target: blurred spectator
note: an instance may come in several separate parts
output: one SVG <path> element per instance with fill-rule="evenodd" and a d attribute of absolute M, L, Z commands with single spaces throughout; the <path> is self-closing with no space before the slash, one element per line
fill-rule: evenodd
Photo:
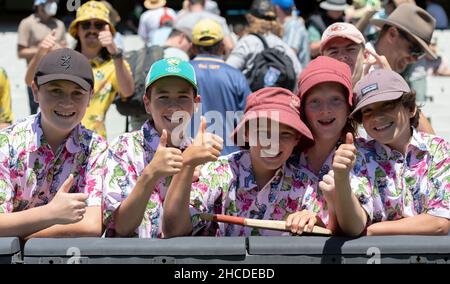
<path fill-rule="evenodd" d="M 103 0 L 99 1 L 104 4 L 108 9 L 111 23 L 115 28 L 121 20 L 121 18 L 119 14 L 115 8 L 107 1 Z M 114 41 L 118 49 L 124 50 L 124 45 L 122 36 L 120 32 L 116 29 L 116 33 L 114 35 Z"/>
<path fill-rule="evenodd" d="M 297 55 L 300 62 L 303 68 L 309 63 L 310 59 L 309 42 L 308 35 L 303 18 L 298 17 L 296 8 L 293 0 L 272 0 L 272 2 L 275 6 L 278 21 L 283 24 L 284 32 L 283 37 L 283 41 L 287 43 L 294 51 Z"/>
<path fill-rule="evenodd" d="M 245 76 L 252 69 L 254 60 L 257 54 L 264 50 L 264 46 L 260 39 L 251 33 L 262 35 L 270 48 L 275 48 L 285 53 L 292 61 L 296 75 L 298 75 L 301 71 L 302 67 L 294 51 L 281 39 L 283 27 L 280 24 L 276 19 L 275 9 L 270 0 L 254 0 L 250 13 L 246 14 L 246 18 L 249 24 L 246 34 L 238 42 L 226 61 L 230 65 L 242 71 Z"/>
<path fill-rule="evenodd" d="M 207 120 L 214 120 L 214 125 L 223 125 L 222 129 L 222 133 L 215 133 L 225 141 L 221 155 L 225 155 L 239 150 L 239 147 L 234 146 L 229 137 L 231 133 L 237 125 L 239 117 L 235 117 L 235 113 L 239 111 L 244 111 L 247 97 L 251 92 L 246 79 L 240 71 L 230 66 L 223 61 L 224 50 L 223 41 L 224 36 L 221 26 L 213 20 L 207 19 L 203 19 L 194 26 L 192 37 L 193 43 L 192 50 L 195 57 L 191 62 L 195 70 L 199 92 L 201 95 L 201 111 Z M 214 113 L 209 111 L 214 111 L 221 114 L 220 118 L 213 115 Z M 233 114 L 228 122 L 227 112 Z"/>
<path fill-rule="evenodd" d="M 172 25 L 176 17 L 176 14 L 174 10 L 165 6 L 166 4 L 166 0 L 146 0 L 144 3 L 145 8 L 149 9 L 140 16 L 138 34 L 144 41 L 147 45 L 158 44 L 154 41 L 159 40 L 161 41 L 158 43 L 164 42 L 170 32 L 170 28 L 165 35 L 165 39 L 160 39 L 162 33 L 155 37 L 155 31 L 162 27 L 166 25 Z"/>
<path fill-rule="evenodd" d="M 4 69 L 0 67 L 0 129 L 7 127 L 12 123 L 13 119 L 11 108 L 10 84 L 5 70 Z"/>
<path fill-rule="evenodd" d="M 306 24 L 308 29 L 309 38 L 310 46 L 310 53 L 312 59 L 318 56 L 320 52 L 320 45 L 321 37 L 326 28 L 332 24 L 336 22 L 344 22 L 344 12 L 348 6 L 345 0 L 327 0 L 320 3 L 320 7 L 321 9 L 318 14 L 314 14 L 308 19 Z"/>
<path fill-rule="evenodd" d="M 365 50 L 365 46 L 366 42 L 364 37 L 360 31 L 352 24 L 348 23 L 334 23 L 327 28 L 323 34 L 320 47 L 320 51 L 322 55 L 330 57 L 347 64 L 351 68 L 352 74 L 352 84 L 355 85 L 361 78 L 363 74 L 363 64 L 367 57 L 367 54 Z"/>
<path fill-rule="evenodd" d="M 34 0 L 34 13 L 21 21 L 18 30 L 18 57 L 26 59 L 27 63 L 28 64 L 36 53 L 37 53 L 39 44 L 55 29 L 55 48 L 61 47 L 65 47 L 67 44 L 65 37 L 65 27 L 62 21 L 54 17 L 56 14 L 58 7 L 57 1 L 52 0 Z M 33 96 L 31 88 L 28 87 L 28 91 L 29 105 L 31 114 L 37 114 L 38 104 L 34 102 Z"/>
<path fill-rule="evenodd" d="M 387 19 L 372 19 L 371 23 L 381 28 L 380 34 L 378 40 L 373 44 L 367 43 L 366 48 L 371 50 L 377 54 L 384 56 L 388 64 L 392 70 L 398 73 L 402 73 L 404 78 L 409 78 L 406 70 L 409 65 L 414 63 L 426 53 L 432 58 L 436 58 L 436 56 L 429 46 L 431 41 L 436 22 L 434 18 L 424 10 L 414 4 L 406 3 L 398 6 L 390 15 Z M 418 130 L 428 133 L 434 134 L 434 131 L 424 115 L 420 112 L 420 117 Z M 375 67 L 380 63 L 378 59 L 371 56 L 368 60 L 374 62 Z M 417 94 L 418 97 L 426 95 Z M 420 89 L 415 90 L 418 93 Z"/>
<path fill-rule="evenodd" d="M 140 0 L 134 0 L 134 4 L 133 8 L 130 12 L 127 17 L 126 24 L 127 28 L 131 30 L 134 34 L 138 34 L 138 30 L 139 22 L 141 16 L 144 10 L 144 8 Z"/>
<path fill-rule="evenodd" d="M 427 0 L 426 3 L 426 8 L 427 12 L 431 14 L 436 20 L 436 29 L 447 29 L 448 27 L 448 18 L 446 13 L 442 6 L 434 1 L 435 0 Z"/>
<path fill-rule="evenodd" d="M 179 14 L 176 20 L 176 24 L 180 27 L 184 27 L 192 32 L 194 25 L 200 20 L 204 18 L 208 18 L 220 23 L 224 32 L 224 39 L 223 41 L 225 48 L 226 55 L 230 53 L 234 46 L 231 36 L 231 34 L 226 21 L 225 18 L 222 17 L 210 12 L 205 9 L 205 0 L 189 0 L 187 4 L 188 4 L 186 12 Z"/>

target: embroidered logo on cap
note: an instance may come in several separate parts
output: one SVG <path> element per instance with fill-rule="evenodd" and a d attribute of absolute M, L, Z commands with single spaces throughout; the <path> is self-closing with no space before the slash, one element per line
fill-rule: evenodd
<path fill-rule="evenodd" d="M 365 87 L 362 89 L 361 90 L 361 96 L 363 97 L 370 92 L 374 91 L 379 89 L 377 83 L 375 83 L 370 85 L 369 85 Z"/>
<path fill-rule="evenodd" d="M 69 55 L 64 55 L 60 57 L 60 61 L 62 62 L 59 64 L 67 70 L 69 67 L 70 69 L 71 63 L 71 56 Z"/>

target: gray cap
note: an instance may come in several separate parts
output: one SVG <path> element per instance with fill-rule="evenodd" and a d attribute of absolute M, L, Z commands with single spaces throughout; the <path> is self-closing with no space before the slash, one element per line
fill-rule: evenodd
<path fill-rule="evenodd" d="M 94 81 L 92 68 L 87 58 L 79 52 L 69 48 L 62 48 L 50 52 L 43 57 L 36 70 L 35 81 L 38 86 L 55 80 L 67 80 L 75 83 L 87 91 L 90 91 L 94 85 Z"/>
<path fill-rule="evenodd" d="M 377 69 L 361 79 L 354 87 L 354 91 L 356 94 L 356 106 L 354 110 L 349 116 L 352 116 L 364 107 L 371 104 L 378 102 L 395 100 L 401 97 L 403 94 L 411 92 L 411 90 L 406 81 L 397 73 L 391 70 L 383 69 Z"/>

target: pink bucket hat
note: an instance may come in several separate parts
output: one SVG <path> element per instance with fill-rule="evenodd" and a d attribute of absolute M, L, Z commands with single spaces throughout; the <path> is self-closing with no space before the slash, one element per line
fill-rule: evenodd
<path fill-rule="evenodd" d="M 251 94 L 247 99 L 244 117 L 231 134 L 232 141 L 236 142 L 239 135 L 244 138 L 245 123 L 252 119 L 262 118 L 266 118 L 277 121 L 282 124 L 289 126 L 298 131 L 302 135 L 313 141 L 313 136 L 308 128 L 301 119 L 299 114 L 300 106 L 300 99 L 287 89 L 276 87 L 266 87 L 268 88 L 263 88 Z"/>
<path fill-rule="evenodd" d="M 346 64 L 330 57 L 324 56 L 319 56 L 308 64 L 300 75 L 298 87 L 298 94 L 302 102 L 304 96 L 310 89 L 319 84 L 330 82 L 335 82 L 344 86 L 347 92 L 348 98 L 348 103 L 351 107 L 353 104 L 352 76 L 350 67 Z"/>

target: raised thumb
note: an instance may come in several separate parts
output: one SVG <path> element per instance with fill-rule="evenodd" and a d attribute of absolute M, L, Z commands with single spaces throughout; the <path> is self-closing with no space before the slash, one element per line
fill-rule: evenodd
<path fill-rule="evenodd" d="M 354 143 L 354 139 L 352 133 L 348 132 L 346 135 L 345 144 L 352 144 Z"/>
<path fill-rule="evenodd" d="M 67 193 L 69 192 L 73 184 L 74 180 L 74 178 L 72 174 L 69 175 L 69 176 L 61 186 L 58 192 L 62 192 Z"/>
<path fill-rule="evenodd" d="M 162 132 L 159 143 L 159 146 L 157 147 L 166 147 L 167 143 L 167 137 L 168 135 L 166 129 L 163 129 Z"/>
<path fill-rule="evenodd" d="M 206 132 L 206 120 L 204 116 L 201 116 L 200 128 L 199 132 L 204 133 Z"/>

